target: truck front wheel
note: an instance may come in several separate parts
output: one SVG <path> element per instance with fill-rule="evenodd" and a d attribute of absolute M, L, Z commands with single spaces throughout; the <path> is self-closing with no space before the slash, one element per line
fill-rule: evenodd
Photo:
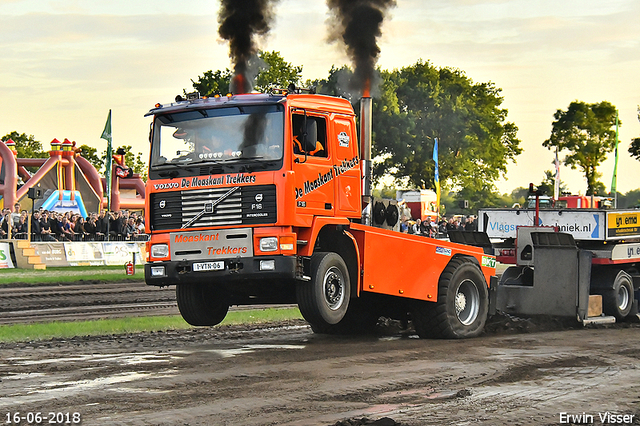
<path fill-rule="evenodd" d="M 347 267 L 341 256 L 332 252 L 320 252 L 312 255 L 311 262 L 311 282 L 298 283 L 296 287 L 297 300 L 301 314 L 312 326 L 313 330 L 317 332 L 323 332 L 342 320 L 347 311 L 350 297 L 350 281 Z"/>
<path fill-rule="evenodd" d="M 475 337 L 482 332 L 487 318 L 488 310 L 488 289 L 481 271 L 477 265 L 464 258 L 455 258 L 449 263 L 440 276 L 438 288 L 438 300 L 434 302 L 421 301 L 416 303 L 411 313 L 414 326 L 418 335 L 422 338 L 462 338 Z"/>
<path fill-rule="evenodd" d="M 198 284 L 178 284 L 176 287 L 176 294 L 177 304 L 180 312 L 185 321 L 191 325 L 196 326 L 213 326 L 222 322 L 228 312 L 229 306 L 223 292 L 212 285 Z"/>
<path fill-rule="evenodd" d="M 603 309 L 606 314 L 614 316 L 618 320 L 623 320 L 628 316 L 633 306 L 634 292 L 632 281 L 632 277 L 624 271 L 619 271 L 615 277 L 611 288 L 603 291 Z"/>

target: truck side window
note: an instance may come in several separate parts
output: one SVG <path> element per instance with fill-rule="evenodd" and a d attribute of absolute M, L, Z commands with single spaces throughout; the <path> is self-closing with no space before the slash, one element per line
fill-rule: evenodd
<path fill-rule="evenodd" d="M 305 122 L 303 114 L 292 114 L 292 121 L 293 140 L 294 148 L 294 153 L 298 155 L 304 155 L 305 150 L 309 156 L 322 157 L 327 157 L 327 127 L 326 118 L 307 115 L 307 138 L 305 146 L 303 146 L 303 137 Z M 317 135 L 313 139 L 313 133 Z"/>

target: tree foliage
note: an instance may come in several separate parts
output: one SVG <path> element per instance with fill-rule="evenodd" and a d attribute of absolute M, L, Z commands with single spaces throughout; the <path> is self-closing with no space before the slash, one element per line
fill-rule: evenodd
<path fill-rule="evenodd" d="M 14 141 L 16 145 L 15 147 L 18 154 L 18 158 L 44 158 L 48 157 L 48 153 L 44 150 L 41 142 L 35 140 L 34 135 L 28 135 L 24 133 L 20 134 L 14 131 L 1 138 L 4 142 L 10 139 Z"/>
<path fill-rule="evenodd" d="M 98 156 L 96 148 L 83 144 L 78 147 L 80 151 L 80 155 L 87 160 L 99 171 L 104 168 L 104 159 Z"/>
<path fill-rule="evenodd" d="M 260 69 L 253 83 L 255 90 L 262 92 L 267 92 L 277 88 L 287 88 L 290 83 L 300 84 L 303 67 L 294 65 L 285 61 L 279 51 L 259 51 L 257 56 L 259 64 L 253 63 L 248 65 L 253 65 Z M 204 96 L 212 96 L 216 94 L 225 95 L 230 92 L 229 86 L 234 72 L 228 69 L 213 71 L 211 70 L 204 72 L 202 76 L 199 76 L 197 81 L 191 80 L 194 89 Z"/>
<path fill-rule="evenodd" d="M 436 68 L 427 62 L 419 61 L 414 65 L 393 71 L 381 71 L 381 98 L 374 100 L 373 137 L 373 155 L 383 159 L 374 165 L 375 176 L 379 177 L 387 173 L 398 179 L 407 178 L 410 186 L 421 188 L 433 188 L 434 166 L 433 156 L 434 140 L 438 139 L 440 185 L 444 188 L 463 187 L 489 193 L 493 190 L 493 182 L 506 172 L 506 165 L 522 152 L 516 134 L 518 129 L 514 124 L 506 121 L 507 110 L 500 107 L 503 100 L 498 89 L 491 83 L 473 83 L 462 71 L 449 68 Z"/>
<path fill-rule="evenodd" d="M 132 146 L 128 145 L 123 145 L 113 150 L 114 155 L 120 149 L 124 150 L 125 154 L 125 160 L 124 162 L 126 166 L 132 169 L 134 173 L 139 173 L 145 182 L 147 178 L 147 163 L 146 159 L 143 159 L 143 155 L 140 151 L 135 154 L 132 151 Z M 100 158 L 103 165 L 106 165 L 107 155 L 106 149 L 102 154 Z"/>
<path fill-rule="evenodd" d="M 606 155 L 614 149 L 615 141 L 616 107 L 606 101 L 590 104 L 583 102 L 573 101 L 566 111 L 558 110 L 554 115 L 555 120 L 553 124 L 550 138 L 544 142 L 543 146 L 553 150 L 568 151 L 563 161 L 565 165 L 569 166 L 573 169 L 580 169 L 584 174 L 587 180 L 587 196 L 603 190 L 604 186 L 597 179 L 602 175 L 597 172 L 597 167 L 606 159 Z"/>
<path fill-rule="evenodd" d="M 640 161 L 640 137 L 639 137 L 632 139 L 631 144 L 628 151 L 634 157 L 638 160 Z M 640 122 L 640 106 L 638 106 L 638 119 Z"/>

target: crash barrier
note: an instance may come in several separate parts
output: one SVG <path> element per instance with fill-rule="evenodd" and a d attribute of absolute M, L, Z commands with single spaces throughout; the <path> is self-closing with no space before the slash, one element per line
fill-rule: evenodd
<path fill-rule="evenodd" d="M 135 259 L 135 264 L 143 264 L 146 257 L 144 242 L 119 241 L 111 241 L 107 242 L 32 242 L 31 246 L 34 250 L 36 255 L 40 257 L 40 261 L 48 267 L 87 266 L 122 265 Z M 14 268 L 16 264 L 15 251 L 12 246 L 14 242 L 0 242 L 0 268 Z"/>
<path fill-rule="evenodd" d="M 129 236 L 123 235 L 112 235 L 106 236 L 103 234 L 76 234 L 71 236 L 71 238 L 67 238 L 68 241 L 98 242 L 115 241 L 130 241 L 128 242 L 139 241 L 143 242 L 149 240 L 149 234 L 137 234 Z M 50 234 L 46 237 L 41 235 L 31 234 L 31 242 L 58 242 L 61 237 L 58 235 Z M 27 233 L 18 233 L 16 234 L 12 234 L 11 239 L 22 240 L 27 240 Z M 48 237 L 50 241 L 46 241 Z"/>

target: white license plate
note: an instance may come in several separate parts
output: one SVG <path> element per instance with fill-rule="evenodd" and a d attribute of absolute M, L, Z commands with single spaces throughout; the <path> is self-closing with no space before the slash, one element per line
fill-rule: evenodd
<path fill-rule="evenodd" d="M 214 262 L 208 262 L 194 263 L 192 266 L 193 271 L 209 271 L 222 270 L 225 268 L 224 263 L 223 261 L 218 261 Z"/>

